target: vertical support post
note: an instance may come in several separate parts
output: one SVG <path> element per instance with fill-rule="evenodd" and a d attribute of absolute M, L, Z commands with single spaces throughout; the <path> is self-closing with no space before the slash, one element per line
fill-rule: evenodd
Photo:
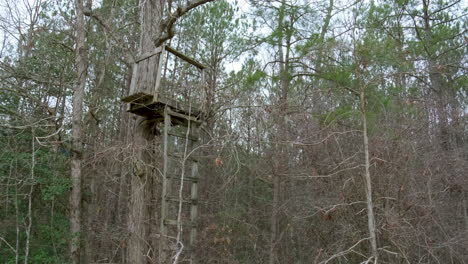
<path fill-rule="evenodd" d="M 208 98 L 207 92 L 208 92 L 205 88 L 204 90 L 205 76 L 205 71 L 203 68 L 199 70 L 201 71 L 200 76 L 201 74 L 200 79 L 199 88 L 199 92 L 202 96 L 201 101 L 200 99 L 202 109 L 206 107 L 207 98 Z"/>
<path fill-rule="evenodd" d="M 137 62 L 135 62 L 133 66 L 132 78 L 131 81 L 129 95 L 131 95 L 135 93 L 136 91 L 136 84 L 138 80 L 138 72 L 139 74 L 138 67 L 139 63 Z"/>
<path fill-rule="evenodd" d="M 159 93 L 159 89 L 161 80 L 163 63 L 165 56 L 166 58 L 166 52 L 165 47 L 163 44 L 161 47 L 161 51 L 159 55 L 158 63 L 156 71 L 156 77 L 155 86 L 153 92 L 153 102 L 157 102 L 158 101 Z"/>
<path fill-rule="evenodd" d="M 167 230 L 165 224 L 165 220 L 167 216 L 168 212 L 166 197 L 167 197 L 167 190 L 170 185 L 168 174 L 169 156 L 168 157 L 169 145 L 169 130 L 171 126 L 171 117 L 168 112 L 169 112 L 168 106 L 166 106 L 164 112 L 164 121 L 163 144 L 163 176 L 162 189 L 161 210 L 160 227 L 160 231 L 161 237 L 159 247 L 159 263 L 165 263 L 167 257 L 164 250 L 168 247 Z"/>
<path fill-rule="evenodd" d="M 197 228 L 198 222 L 197 224 L 198 210 L 198 181 L 192 181 L 191 190 L 191 203 L 190 214 L 191 230 L 190 235 L 191 263 L 194 264 L 195 262 L 195 254 L 196 242 Z M 193 179 L 198 179 L 198 162 L 199 161 L 195 160 L 192 162 L 191 175 Z M 194 127 L 191 132 L 192 135 L 196 136 L 196 127 Z M 195 142 L 191 142 L 193 150 L 196 146 Z"/>
<path fill-rule="evenodd" d="M 133 65 L 131 81 L 130 86 L 129 92 L 128 96 L 133 95 L 136 91 L 137 87 L 136 83 L 138 82 L 138 66 L 139 64 L 137 60 Z M 126 107 L 126 111 L 129 111 L 131 108 L 132 104 L 130 102 Z"/>
<path fill-rule="evenodd" d="M 205 69 L 201 69 L 200 85 L 200 88 L 203 89 L 205 81 Z"/>

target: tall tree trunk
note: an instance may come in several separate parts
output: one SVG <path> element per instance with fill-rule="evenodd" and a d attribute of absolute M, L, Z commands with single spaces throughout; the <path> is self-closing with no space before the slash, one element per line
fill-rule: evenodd
<path fill-rule="evenodd" d="M 431 51 L 433 45 L 435 45 L 433 35 L 433 30 L 431 24 L 431 15 L 429 8 L 430 0 L 422 0 L 423 4 L 424 37 L 419 40 L 424 41 L 424 50 L 426 54 L 427 64 L 427 68 L 429 75 L 430 84 L 432 89 L 435 93 L 435 99 L 437 118 L 437 124 L 439 135 L 440 144 L 443 150 L 449 150 L 451 146 L 451 136 L 449 130 L 449 119 L 450 119 L 447 108 L 450 101 L 450 92 L 451 90 L 444 81 L 444 78 L 439 69 L 440 66 L 437 60 L 437 55 Z"/>
<path fill-rule="evenodd" d="M 82 125 L 83 103 L 85 84 L 87 73 L 85 39 L 85 23 L 83 11 L 83 0 L 76 0 L 75 5 L 77 14 L 76 21 L 76 45 L 75 49 L 76 55 L 75 61 L 77 70 L 77 78 L 74 89 L 73 102 L 72 127 L 72 145 L 71 172 L 71 182 L 72 186 L 70 196 L 70 230 L 71 234 L 70 245 L 70 252 L 71 262 L 74 264 L 80 263 L 81 213 L 81 187 L 82 173 L 81 169 L 82 163 Z"/>
<path fill-rule="evenodd" d="M 291 37 L 289 32 L 284 37 L 284 32 L 290 31 L 290 28 L 284 28 L 284 23 L 286 3 L 283 0 L 278 15 L 278 29 L 280 33 L 278 39 L 277 48 L 278 46 L 280 86 L 280 91 L 277 110 L 275 114 L 275 118 L 277 121 L 278 129 L 275 136 L 276 138 L 275 159 L 274 164 L 275 164 L 273 176 L 273 193 L 272 208 L 270 222 L 270 241 L 269 264 L 273 264 L 278 262 L 278 242 L 279 209 L 281 193 L 280 194 L 282 180 L 288 169 L 288 158 L 286 152 L 286 147 L 284 143 L 287 137 L 286 124 L 285 116 L 288 110 L 288 93 L 290 84 L 289 51 L 291 45 L 290 41 Z M 283 51 L 285 47 L 286 52 Z"/>
<path fill-rule="evenodd" d="M 366 201 L 367 207 L 368 229 L 371 246 L 372 255 L 375 263 L 377 263 L 378 259 L 377 243 L 376 239 L 375 216 L 373 211 L 372 188 L 370 170 L 369 147 L 367 129 L 366 107 L 365 94 L 364 87 L 361 87 L 360 98 L 362 120 L 363 132 L 363 143 L 365 159 L 365 173 L 364 175 L 366 187 Z"/>
<path fill-rule="evenodd" d="M 144 125 L 146 118 L 142 117 L 138 117 L 131 121 L 130 131 L 132 144 L 135 151 L 133 159 L 133 174 L 130 181 L 131 186 L 130 195 L 129 230 L 130 234 L 128 246 L 128 263 L 140 264 L 145 263 L 145 256 L 148 252 L 148 233 L 149 227 L 145 222 L 149 219 L 149 215 L 147 205 L 149 197 L 146 195 L 149 183 L 150 171 L 147 166 L 148 156 L 146 153 L 147 142 L 145 135 L 149 134 Z M 140 41 L 139 54 L 152 51 L 156 48 L 153 40 L 161 36 L 160 25 L 163 16 L 164 0 L 155 1 L 153 0 L 147 0 L 140 3 L 140 28 L 141 32 Z M 130 90 L 130 94 L 138 92 L 145 92 L 150 93 L 155 83 L 155 68 L 158 64 L 159 54 L 146 60 L 140 62 L 138 66 L 138 74 L 133 74 L 132 81 L 137 85 L 130 85 L 138 90 Z"/>
<path fill-rule="evenodd" d="M 319 44 L 319 47 L 318 54 L 316 59 L 315 66 L 316 71 L 321 72 L 322 64 L 324 56 L 324 50 L 325 34 L 328 32 L 330 24 L 331 19 L 333 15 L 332 13 L 334 9 L 334 0 L 329 0 L 329 4 L 327 8 L 326 15 L 324 21 L 324 23 L 321 29 L 319 41 L 318 46 Z"/>

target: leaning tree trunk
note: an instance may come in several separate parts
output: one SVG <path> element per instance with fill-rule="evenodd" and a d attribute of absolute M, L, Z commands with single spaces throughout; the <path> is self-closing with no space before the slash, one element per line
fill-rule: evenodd
<path fill-rule="evenodd" d="M 77 0 L 75 1 L 77 15 L 76 20 L 76 45 L 75 49 L 76 55 L 75 61 L 77 69 L 77 80 L 74 88 L 72 122 L 72 145 L 71 172 L 71 190 L 69 204 L 70 202 L 70 217 L 69 215 L 71 236 L 70 243 L 70 251 L 71 263 L 77 264 L 80 263 L 81 213 L 81 187 L 82 173 L 81 169 L 82 163 L 82 125 L 83 101 L 85 84 L 87 73 L 85 39 L 85 23 L 83 11 L 83 0 Z"/>

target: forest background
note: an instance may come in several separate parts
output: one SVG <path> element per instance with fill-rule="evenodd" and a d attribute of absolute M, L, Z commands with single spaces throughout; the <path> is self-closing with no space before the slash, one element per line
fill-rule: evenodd
<path fill-rule="evenodd" d="M 204 132 L 200 154 L 200 216 L 196 259 L 201 263 L 374 263 L 415 263 L 468 263 L 468 155 L 467 2 L 459 0 L 397 0 L 393 1 L 303 0 L 252 1 L 248 3 L 219 0 L 198 6 L 178 18 L 173 37 L 164 42 L 208 66 L 203 88 Z M 139 242 L 144 245 L 135 252 L 131 219 L 135 154 L 131 116 L 121 99 L 129 94 L 134 59 L 138 54 L 141 20 L 138 0 L 66 1 L 29 1 L 1 0 L 0 35 L 0 263 L 153 263 L 157 257 L 160 181 L 155 154 L 149 163 L 152 193 L 141 202 L 149 217 L 139 221 L 150 231 Z M 167 82 L 183 83 L 194 74 L 188 66 L 167 62 Z M 184 1 L 159 1 L 168 13 L 188 4 Z M 149 140 L 151 147 L 160 144 L 156 136 Z"/>

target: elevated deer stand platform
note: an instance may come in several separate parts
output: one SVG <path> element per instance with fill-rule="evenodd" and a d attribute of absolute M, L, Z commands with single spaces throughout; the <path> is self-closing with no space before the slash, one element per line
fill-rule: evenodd
<path fill-rule="evenodd" d="M 160 88 L 162 76 L 162 65 L 166 58 L 168 52 L 172 54 L 200 70 L 200 81 L 197 87 L 192 87 L 195 93 L 203 94 L 202 88 L 204 81 L 204 72 L 205 66 L 191 58 L 179 52 L 168 46 L 157 47 L 153 52 L 147 52 L 136 59 L 133 71 L 133 75 L 130 90 L 130 95 L 122 99 L 122 101 L 131 104 L 128 111 L 134 114 L 145 117 L 149 119 L 163 119 L 163 113 L 166 106 L 176 113 L 182 115 L 180 118 L 195 120 L 199 120 L 202 113 L 200 109 L 201 100 L 190 100 L 193 98 L 187 98 L 189 103 L 185 102 L 169 97 L 170 91 L 165 91 Z"/>
<path fill-rule="evenodd" d="M 202 99 L 199 95 L 203 94 L 202 88 L 204 80 L 204 66 L 198 62 L 167 46 L 157 47 L 153 52 L 148 52 L 140 56 L 135 62 L 130 91 L 130 95 L 121 100 L 129 105 L 129 112 L 164 124 L 162 147 L 163 151 L 163 167 L 160 227 L 161 237 L 159 247 L 159 263 L 169 263 L 170 258 L 174 256 L 183 244 L 183 253 L 179 259 L 181 263 L 186 262 L 194 263 L 194 251 L 196 247 L 197 219 L 198 213 L 198 159 L 193 155 L 198 145 L 199 133 L 199 127 L 203 114 L 199 107 Z M 161 87 L 163 61 L 167 60 L 167 51 L 187 63 L 198 68 L 200 75 L 200 82 L 198 87 L 191 87 L 196 95 L 191 98 L 178 94 L 172 94 Z"/>
<path fill-rule="evenodd" d="M 130 103 L 130 107 L 128 111 L 131 113 L 148 118 L 149 119 L 154 119 L 162 121 L 164 120 L 164 111 L 166 107 L 171 111 L 171 115 L 174 116 L 174 121 L 180 124 L 186 124 L 188 120 L 195 122 L 200 122 L 201 117 L 202 113 L 199 109 L 194 106 L 187 105 L 167 98 L 164 98 L 160 96 L 155 100 L 153 95 L 142 92 L 139 92 L 127 97 L 122 99 L 123 102 Z"/>

